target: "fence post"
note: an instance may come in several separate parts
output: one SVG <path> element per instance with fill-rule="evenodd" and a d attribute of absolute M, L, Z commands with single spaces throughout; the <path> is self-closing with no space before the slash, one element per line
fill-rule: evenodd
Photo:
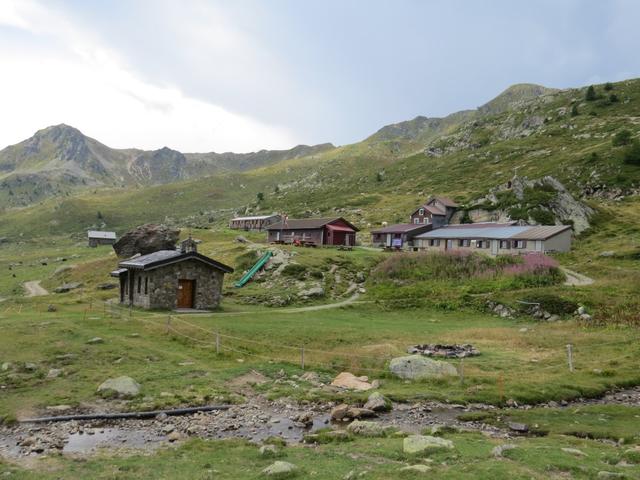
<path fill-rule="evenodd" d="M 572 344 L 567 344 L 566 346 L 567 352 L 567 356 L 569 371 L 572 372 L 574 371 L 573 360 Z"/>
<path fill-rule="evenodd" d="M 217 330 L 215 334 L 216 338 L 216 354 L 219 354 L 220 352 L 220 338 L 219 333 Z"/>
<path fill-rule="evenodd" d="M 301 369 L 304 370 L 305 368 L 305 350 L 303 345 L 301 348 Z"/>
<path fill-rule="evenodd" d="M 129 318 L 131 319 L 133 314 L 132 313 L 132 306 L 130 303 L 129 308 Z"/>
<path fill-rule="evenodd" d="M 166 327 L 166 334 L 169 334 L 170 328 L 170 319 L 171 319 L 170 315 L 167 316 Z"/>
<path fill-rule="evenodd" d="M 461 357 L 460 360 L 460 367 L 459 371 L 460 377 L 460 381 L 461 385 L 464 384 L 464 357 Z"/>

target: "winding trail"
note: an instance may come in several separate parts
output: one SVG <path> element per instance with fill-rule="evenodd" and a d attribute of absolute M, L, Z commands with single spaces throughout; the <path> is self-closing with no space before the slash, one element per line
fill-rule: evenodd
<path fill-rule="evenodd" d="M 44 296 L 49 295 L 49 292 L 40 285 L 41 280 L 32 281 L 26 282 L 23 284 L 26 294 L 26 296 L 29 297 Z"/>
<path fill-rule="evenodd" d="M 584 275 L 564 267 L 559 268 L 564 272 L 566 276 L 566 280 L 564 285 L 571 286 L 585 286 L 590 285 L 594 283 L 593 279 Z"/>

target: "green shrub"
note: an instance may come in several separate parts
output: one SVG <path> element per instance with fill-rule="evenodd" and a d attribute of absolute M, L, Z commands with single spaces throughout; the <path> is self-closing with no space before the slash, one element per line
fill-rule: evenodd
<path fill-rule="evenodd" d="M 553 294 L 535 294 L 533 295 L 529 295 L 523 299 L 524 301 L 530 303 L 539 303 L 543 309 L 553 314 L 562 315 L 571 315 L 578 307 L 577 303 L 571 300 L 569 300 Z"/>
<path fill-rule="evenodd" d="M 585 96 L 585 100 L 588 101 L 593 101 L 597 99 L 595 88 L 592 85 L 588 87 Z"/>
<path fill-rule="evenodd" d="M 307 266 L 295 263 L 290 263 L 283 268 L 282 273 L 284 275 L 302 280 L 305 276 L 307 271 Z"/>
<path fill-rule="evenodd" d="M 242 272 L 251 268 L 257 261 L 259 257 L 256 251 L 252 250 L 244 253 L 238 256 L 235 263 L 236 267 L 236 270 Z"/>
<path fill-rule="evenodd" d="M 529 214 L 532 219 L 539 224 L 546 225 L 551 225 L 555 223 L 555 219 L 553 213 L 548 210 L 546 210 L 539 208 L 535 208 L 530 211 Z"/>
<path fill-rule="evenodd" d="M 623 129 L 616 133 L 612 138 L 612 146 L 621 146 L 628 145 L 631 141 L 632 134 L 629 130 Z"/>
<path fill-rule="evenodd" d="M 625 164 L 634 165 L 640 165 L 640 141 L 634 140 L 630 145 L 625 148 L 622 154 L 622 159 Z"/>

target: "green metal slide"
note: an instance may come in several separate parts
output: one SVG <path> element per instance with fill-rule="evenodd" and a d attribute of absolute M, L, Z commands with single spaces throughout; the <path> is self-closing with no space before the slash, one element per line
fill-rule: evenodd
<path fill-rule="evenodd" d="M 267 251 L 253 266 L 247 273 L 243 275 L 241 279 L 237 281 L 234 285 L 238 288 L 242 287 L 262 268 L 271 257 L 273 255 L 271 251 Z"/>

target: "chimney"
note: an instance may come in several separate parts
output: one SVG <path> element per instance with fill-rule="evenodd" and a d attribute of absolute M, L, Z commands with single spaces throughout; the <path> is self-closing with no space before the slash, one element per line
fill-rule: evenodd
<path fill-rule="evenodd" d="M 181 253 L 190 253 L 192 252 L 197 253 L 197 245 L 195 241 L 192 238 L 192 237 L 190 233 L 188 238 L 181 242 Z"/>

